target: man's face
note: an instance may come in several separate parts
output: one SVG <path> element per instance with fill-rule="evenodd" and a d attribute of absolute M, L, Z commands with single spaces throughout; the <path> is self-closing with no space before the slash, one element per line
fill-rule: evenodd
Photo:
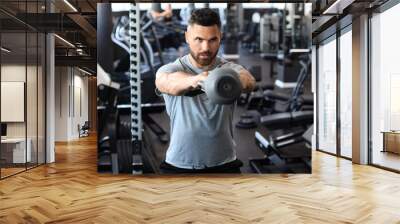
<path fill-rule="evenodd" d="M 211 64 L 216 56 L 218 52 L 220 45 L 221 37 L 221 33 L 217 25 L 211 26 L 202 26 L 197 24 L 193 24 L 188 26 L 187 32 L 185 32 L 185 37 L 190 49 L 190 53 L 193 58 L 199 65 L 203 66 L 207 66 Z"/>

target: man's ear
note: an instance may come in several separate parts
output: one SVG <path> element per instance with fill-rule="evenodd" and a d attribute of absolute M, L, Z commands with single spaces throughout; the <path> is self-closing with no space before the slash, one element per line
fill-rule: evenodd
<path fill-rule="evenodd" d="M 185 31 L 185 40 L 188 45 L 188 33 L 189 32 Z"/>

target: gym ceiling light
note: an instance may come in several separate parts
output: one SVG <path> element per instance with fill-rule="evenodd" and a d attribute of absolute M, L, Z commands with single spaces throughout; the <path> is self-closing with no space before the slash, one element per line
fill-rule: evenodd
<path fill-rule="evenodd" d="M 70 42 L 60 36 L 56 34 L 53 35 L 63 42 L 73 48 L 76 48 L 76 46 Z"/>
<path fill-rule="evenodd" d="M 4 47 L 1 47 L 1 51 L 3 51 L 7 53 L 10 53 L 12 51 Z"/>
<path fill-rule="evenodd" d="M 65 4 L 67 4 L 73 11 L 78 12 L 78 11 L 68 0 L 64 0 Z"/>
<path fill-rule="evenodd" d="M 93 74 L 79 67 L 78 66 L 78 70 L 79 70 L 84 73 L 90 76 L 94 75 Z"/>

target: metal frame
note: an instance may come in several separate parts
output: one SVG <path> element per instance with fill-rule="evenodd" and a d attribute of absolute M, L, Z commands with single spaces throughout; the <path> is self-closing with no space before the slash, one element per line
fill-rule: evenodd
<path fill-rule="evenodd" d="M 140 12 L 138 3 L 131 3 L 129 11 L 129 18 L 130 52 L 130 76 L 131 98 L 131 126 L 133 154 L 133 167 L 143 165 L 142 156 L 142 145 L 143 141 L 142 136 L 142 132 L 143 126 L 142 121 L 141 98 L 141 85 L 140 62 Z M 134 169 L 133 172 L 137 172 Z"/>
<path fill-rule="evenodd" d="M 382 5 L 377 8 L 373 10 L 368 12 L 368 37 L 367 35 L 368 41 L 368 52 L 367 56 L 368 60 L 368 68 L 367 72 L 368 72 L 367 76 L 368 80 L 368 101 L 367 99 L 368 105 L 368 131 L 368 164 L 374 167 L 397 173 L 400 173 L 400 170 L 377 164 L 373 162 L 373 152 L 372 129 L 372 91 L 373 93 L 372 84 L 372 57 L 371 59 L 372 53 L 372 23 L 371 21 L 373 17 L 373 13 L 383 13 L 388 10 L 397 5 L 400 4 L 400 0 L 389 0 Z"/>
<path fill-rule="evenodd" d="M 373 164 L 372 162 L 373 158 L 372 153 L 373 153 L 372 144 L 372 112 L 371 114 L 372 108 L 372 102 L 371 104 L 372 97 L 371 95 L 372 91 L 372 86 L 371 82 L 372 78 L 372 67 L 371 63 L 372 47 L 372 43 L 371 38 L 372 40 L 371 25 L 372 14 L 373 13 L 369 12 L 368 17 L 368 66 L 368 78 L 367 76 L 368 82 L 368 106 L 367 104 L 368 110 L 368 160 L 368 164 Z"/>
<path fill-rule="evenodd" d="M 25 170 L 27 170 L 27 134 L 28 130 L 27 123 L 28 125 L 27 116 L 27 93 L 28 69 L 28 24 L 24 23 L 25 25 L 25 83 L 24 92 L 25 90 L 24 97 L 24 112 L 25 132 Z M 25 3 L 25 12 L 27 12 L 27 0 Z M 25 13 L 25 21 L 27 21 L 27 13 Z"/>
<path fill-rule="evenodd" d="M 318 108 L 319 102 L 319 93 L 320 81 L 319 76 L 320 78 L 319 69 L 319 49 L 321 44 L 323 43 L 325 44 L 332 41 L 337 41 L 337 37 L 335 33 L 316 43 L 316 64 L 317 62 L 316 69 L 316 92 L 317 90 L 316 99 L 316 124 L 316 150 L 322 152 L 332 155 L 336 155 L 335 154 L 324 150 L 319 148 L 319 128 L 320 128 L 318 124 L 319 118 L 319 106 Z M 337 88 L 337 79 L 336 81 L 336 90 Z M 337 72 L 336 70 L 336 74 L 337 76 Z M 337 145 L 336 143 L 336 147 L 337 149 Z M 338 45 L 338 43 L 335 44 Z"/>
<path fill-rule="evenodd" d="M 47 140 L 46 142 L 47 130 L 46 128 L 47 124 L 47 112 L 45 108 L 47 108 L 47 82 L 45 81 L 47 76 L 47 62 L 46 58 L 47 52 L 47 41 L 46 37 L 47 33 L 40 32 L 40 31 L 13 16 L 6 11 L 0 9 L 4 13 L 5 13 L 24 25 L 25 30 L 19 34 L 25 34 L 25 74 L 24 95 L 25 97 L 24 102 L 25 110 L 24 108 L 25 130 L 25 169 L 8 175 L 6 176 L 2 176 L 1 167 L 0 168 L 0 181 L 5 179 L 19 174 L 38 167 L 42 165 L 46 164 L 47 158 Z M 36 163 L 31 166 L 28 166 L 27 159 L 27 152 L 26 154 L 27 146 L 28 129 L 27 124 L 28 121 L 27 116 L 27 81 L 28 81 L 27 77 L 28 69 L 27 71 L 28 57 L 27 51 L 28 43 L 28 36 L 29 30 L 30 30 L 36 33 L 36 56 L 37 54 L 36 63 L 36 97 L 37 101 L 36 116 L 36 141 L 37 139 Z M 44 122 L 44 134 L 43 138 L 44 142 L 43 148 L 44 147 L 43 163 L 39 163 L 39 140 L 38 142 L 39 136 L 39 106 L 39 87 L 38 79 L 39 71 L 38 67 L 39 65 L 39 52 L 38 48 L 39 44 L 39 32 L 44 34 L 42 43 L 44 44 L 44 53 L 43 57 L 44 61 L 44 68 L 42 71 L 43 80 L 44 84 L 44 97 L 43 101 L 44 111 L 44 120 L 41 122 Z M 37 2 L 36 8 L 38 12 L 38 5 L 39 1 L 37 0 L 32 2 Z M 0 53 L 0 69 L 1 65 L 2 58 Z M 2 31 L 0 32 L 0 44 L 1 42 Z M 25 12 L 27 9 L 27 3 L 25 5 Z M 1 68 L 0 70 L 0 82 L 1 80 Z M 1 154 L 1 144 L 0 146 L 0 156 Z M 48 8 L 46 7 L 46 13 Z M 24 1 L 26 3 L 29 1 Z"/>
<path fill-rule="evenodd" d="M 371 55 L 372 51 L 371 46 L 371 23 L 372 13 L 381 13 L 391 8 L 400 3 L 400 0 L 390 0 L 382 5 L 374 9 L 367 11 L 368 15 L 368 31 L 367 40 L 368 44 L 367 65 L 368 66 L 367 71 L 368 93 L 367 97 L 368 117 L 367 127 L 368 131 L 368 157 L 367 164 L 372 166 L 393 172 L 400 173 L 400 170 L 394 169 L 377 164 L 373 164 L 372 141 L 372 132 L 371 128 L 372 122 L 372 115 L 371 110 L 372 106 L 371 97 L 372 91 L 371 80 L 372 76 L 371 69 Z M 345 156 L 341 155 L 340 144 L 340 137 L 339 135 L 341 130 L 340 123 L 340 99 L 337 102 L 337 129 L 337 154 L 330 153 L 323 150 L 319 149 L 319 137 L 318 135 L 319 131 L 319 127 L 317 122 L 316 129 L 316 143 L 317 151 L 319 151 L 345 159 L 352 160 L 352 159 Z M 347 23 L 349 22 L 344 20 L 345 26 L 337 26 L 336 31 L 339 35 L 336 36 L 337 42 L 337 49 L 340 44 L 340 36 L 347 32 L 348 27 L 352 25 L 352 23 Z M 332 34 L 332 30 L 328 32 L 322 32 L 323 35 L 317 36 L 315 43 L 317 52 L 316 53 L 317 63 L 319 58 L 318 51 L 319 45 L 320 43 L 329 39 L 330 35 L 326 35 L 330 32 Z M 337 77 L 339 77 L 336 84 L 340 86 L 340 65 L 337 64 Z M 319 86 L 319 75 L 318 62 L 316 68 L 317 72 L 316 81 L 317 91 Z M 337 50 L 337 63 L 340 63 L 340 56 L 339 54 L 340 50 Z M 319 110 L 317 105 L 316 110 L 316 117 L 318 122 L 318 114 Z M 316 97 L 317 98 L 316 103 L 318 105 L 318 93 Z M 337 86 L 337 90 L 341 91 L 340 88 L 341 87 Z M 338 94 L 339 99 L 341 94 Z M 338 24 L 341 21 L 337 21 Z"/>
<path fill-rule="evenodd" d="M 315 106 L 315 116 L 316 120 L 314 126 L 315 124 L 315 148 L 318 149 L 319 147 L 319 112 L 318 108 L 319 102 L 319 96 L 318 92 L 319 88 L 319 65 L 318 61 L 319 53 L 319 44 L 316 44 L 315 51 L 315 64 L 316 62 L 315 69 L 315 99 L 316 97 Z"/>
<path fill-rule="evenodd" d="M 2 60 L 2 54 L 0 50 L 0 112 L 1 110 L 1 86 L 2 68 L 1 70 L 2 66 L 1 62 Z M 2 46 L 2 33 L 1 31 L 0 33 L 0 46 Z M 1 157 L 2 147 L 0 143 L 0 145 L 0 165 L 1 165 Z M 1 170 L 2 170 L 1 166 L 0 167 L 0 180 L 2 179 L 2 175 Z M 0 114 L 0 124 L 2 123 L 1 120 L 1 111 Z M 1 30 L 2 24 L 1 22 L 0 25 L 0 32 Z M 1 132 L 1 129 L 0 131 Z M 1 134 L 0 135 L 1 137 Z"/>
<path fill-rule="evenodd" d="M 48 34 L 46 31 L 44 34 L 44 54 L 45 54 L 43 58 L 44 58 L 44 67 L 43 72 L 44 70 L 44 76 L 42 82 L 44 82 L 44 90 L 45 88 L 44 95 L 44 137 L 43 135 L 44 143 L 44 163 L 42 164 L 46 164 L 47 160 L 47 73 L 48 75 L 47 68 L 47 38 Z M 47 0 L 45 0 L 45 12 L 48 13 L 48 4 Z"/>
<path fill-rule="evenodd" d="M 341 31 L 339 26 L 337 23 L 336 38 L 336 154 L 341 157 L 341 113 L 340 115 L 341 109 L 340 105 L 341 103 L 341 96 L 340 92 L 341 88 L 340 89 L 341 73 L 341 67 L 340 60 L 341 62 L 340 53 L 341 40 L 340 39 L 341 35 Z"/>
<path fill-rule="evenodd" d="M 342 102 L 341 93 L 341 81 L 342 77 L 341 56 L 340 57 L 341 52 L 340 48 L 341 44 L 341 38 L 345 33 L 353 31 L 352 30 L 352 25 L 351 23 L 343 27 L 338 26 L 337 35 L 336 33 L 337 49 L 337 102 L 336 100 L 337 106 L 337 133 L 336 131 L 337 137 L 337 155 L 341 158 L 347 159 L 348 160 L 352 160 L 352 158 L 342 155 L 341 144 L 342 141 L 341 136 L 342 131 L 341 120 L 341 100 Z"/>
<path fill-rule="evenodd" d="M 39 120 L 39 83 L 38 79 L 39 75 L 39 68 L 38 70 L 39 62 L 39 34 L 40 33 L 36 32 L 36 57 L 37 55 L 36 60 L 36 104 L 38 105 L 36 108 L 36 151 L 36 166 L 34 167 L 37 167 L 39 163 Z M 36 2 L 36 9 L 37 13 L 39 11 L 38 2 L 37 0 Z"/>
<path fill-rule="evenodd" d="M 400 3 L 400 0 L 389 0 L 387 1 L 383 4 L 375 9 L 373 12 L 376 13 L 382 13 L 391 8 L 395 6 Z"/>
<path fill-rule="evenodd" d="M 336 156 L 344 159 L 351 160 L 353 159 L 341 154 L 341 128 L 340 105 L 341 101 L 340 92 L 341 69 L 340 60 L 341 60 L 340 55 L 340 37 L 347 32 L 351 31 L 351 27 L 352 23 L 348 23 L 349 17 L 345 17 L 345 25 L 341 25 L 339 20 L 335 25 L 336 32 L 329 35 L 324 34 L 324 39 L 319 39 L 316 43 L 316 90 L 318 91 L 320 86 L 319 73 L 319 56 L 318 51 L 321 43 L 326 43 L 332 41 L 336 41 L 336 153 L 329 152 L 319 148 L 319 128 L 318 122 L 319 116 L 319 109 L 318 105 L 319 101 L 319 93 L 316 94 L 316 150 L 327 154 Z M 335 36 L 335 38 L 332 37 Z"/>

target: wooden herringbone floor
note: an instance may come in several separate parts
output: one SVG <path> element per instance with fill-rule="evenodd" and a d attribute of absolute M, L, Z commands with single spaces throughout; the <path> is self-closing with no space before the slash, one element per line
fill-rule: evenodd
<path fill-rule="evenodd" d="M 313 175 L 294 175 L 192 176 L 180 177 L 164 176 L 160 177 L 150 176 L 144 177 L 100 175 L 96 173 L 96 139 L 91 137 L 67 144 L 57 144 L 56 163 L 40 167 L 7 179 L 0 181 L 0 223 L 173 223 L 375 223 L 400 223 L 400 175 L 368 166 L 353 165 L 348 161 L 317 152 L 313 153 Z"/>

